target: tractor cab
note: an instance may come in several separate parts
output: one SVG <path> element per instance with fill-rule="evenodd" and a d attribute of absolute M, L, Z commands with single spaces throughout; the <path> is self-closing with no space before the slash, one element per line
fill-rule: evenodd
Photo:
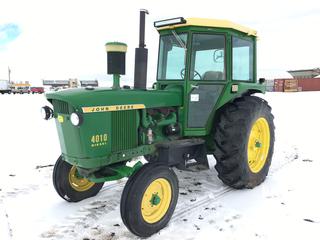
<path fill-rule="evenodd" d="M 213 115 L 216 109 L 232 99 L 237 95 L 241 96 L 244 92 L 240 89 L 243 83 L 247 86 L 251 84 L 253 88 L 257 88 L 256 81 L 256 73 L 255 69 L 256 61 L 256 31 L 228 21 L 220 20 L 194 18 L 186 19 L 181 17 L 166 20 L 158 21 L 154 23 L 160 35 L 157 78 L 157 87 L 160 89 L 165 89 L 174 85 L 178 85 L 183 88 L 184 96 L 184 117 L 186 120 L 184 124 L 185 135 L 201 135 L 209 132 Z M 220 94 L 225 91 L 227 94 Z"/>

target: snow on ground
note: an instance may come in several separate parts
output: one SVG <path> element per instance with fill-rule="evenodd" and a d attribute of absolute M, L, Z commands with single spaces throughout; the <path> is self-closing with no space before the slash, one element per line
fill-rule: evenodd
<path fill-rule="evenodd" d="M 320 101 L 320 92 L 303 92 L 301 93 L 269 93 L 263 97 L 267 99 L 272 107 L 275 118 L 276 132 L 275 152 L 269 175 L 264 183 L 252 190 L 234 190 L 224 185 L 218 178 L 214 167 L 214 158 L 210 158 L 211 170 L 199 172 L 177 172 L 180 182 L 180 192 L 178 204 L 172 219 L 167 227 L 149 239 L 155 240 L 160 239 L 290 239 L 319 239 L 320 231 L 320 195 L 318 185 L 320 181 L 320 154 L 319 150 L 320 122 L 320 113 L 318 105 Z M 0 121 L 0 144 L 1 154 L 0 183 L 0 240 L 43 239 L 91 240 L 122 239 L 139 239 L 128 231 L 122 223 L 119 211 L 119 204 L 122 190 L 126 180 L 107 183 L 96 197 L 77 203 L 67 203 L 56 194 L 51 182 L 52 166 L 59 155 L 59 145 L 54 122 L 41 120 L 39 108 L 47 103 L 43 95 L 0 95 L 1 116 Z"/>

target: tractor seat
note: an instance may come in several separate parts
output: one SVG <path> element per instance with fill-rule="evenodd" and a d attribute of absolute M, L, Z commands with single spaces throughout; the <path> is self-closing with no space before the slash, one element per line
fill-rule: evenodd
<path fill-rule="evenodd" d="M 208 71 L 204 73 L 202 77 L 203 80 L 222 80 L 223 78 L 223 73 L 219 71 Z"/>

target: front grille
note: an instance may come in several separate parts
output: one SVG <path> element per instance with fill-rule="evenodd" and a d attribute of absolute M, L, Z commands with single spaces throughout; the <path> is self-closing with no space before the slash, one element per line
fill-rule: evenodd
<path fill-rule="evenodd" d="M 70 114 L 70 109 L 68 103 L 66 102 L 54 99 L 53 98 L 52 103 L 54 108 L 54 112 L 64 114 Z"/>
<path fill-rule="evenodd" d="M 137 118 L 137 111 L 135 110 L 127 110 L 125 111 L 118 111 L 112 112 L 112 151 L 115 152 L 132 148 L 137 147 L 138 136 L 137 122 L 136 124 Z"/>

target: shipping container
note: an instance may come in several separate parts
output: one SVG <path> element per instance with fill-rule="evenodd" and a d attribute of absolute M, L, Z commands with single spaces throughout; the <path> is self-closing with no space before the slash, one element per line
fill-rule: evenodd
<path fill-rule="evenodd" d="M 320 91 L 320 78 L 307 78 L 305 79 L 299 79 L 298 82 L 298 90 L 303 91 Z"/>
<path fill-rule="evenodd" d="M 305 78 L 303 79 L 275 79 L 274 82 L 274 91 L 277 92 L 287 92 L 306 91 L 320 91 L 320 78 Z"/>
<path fill-rule="evenodd" d="M 284 82 L 284 92 L 297 92 L 298 90 L 298 80 L 296 79 L 285 79 Z"/>
<path fill-rule="evenodd" d="M 277 92 L 283 92 L 284 90 L 284 79 L 275 79 L 274 82 L 274 91 Z"/>

